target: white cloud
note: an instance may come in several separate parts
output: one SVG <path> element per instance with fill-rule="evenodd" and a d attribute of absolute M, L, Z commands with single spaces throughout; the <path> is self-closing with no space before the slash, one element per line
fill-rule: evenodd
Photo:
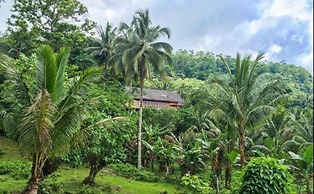
<path fill-rule="evenodd" d="M 81 0 L 82 3 L 88 8 L 89 12 L 89 18 L 101 25 L 105 25 L 108 21 L 118 26 L 120 22 L 127 22 L 131 20 L 134 13 L 149 6 L 153 1 L 151 0 L 131 0 L 127 1 L 123 0 L 92 0 L 94 1 L 88 0 Z"/>
<path fill-rule="evenodd" d="M 273 0 L 275 1 L 271 4 L 270 8 L 265 11 L 265 15 L 269 17 L 273 17 L 275 18 L 288 16 L 297 21 L 307 21 L 312 17 L 308 11 L 308 1 L 306 0 Z"/>
<path fill-rule="evenodd" d="M 269 50 L 271 53 L 277 53 L 281 52 L 282 48 L 280 45 L 275 44 L 271 46 Z"/>

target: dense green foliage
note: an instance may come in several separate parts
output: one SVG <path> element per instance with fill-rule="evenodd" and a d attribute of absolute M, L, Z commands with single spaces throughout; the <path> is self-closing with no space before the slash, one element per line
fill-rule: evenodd
<path fill-rule="evenodd" d="M 249 194 L 253 193 L 260 194 L 268 193 L 285 194 L 289 192 L 289 188 L 291 181 L 291 176 L 288 171 L 287 167 L 281 164 L 279 164 L 277 160 L 273 158 L 257 158 L 250 161 L 246 168 L 242 183 L 242 187 L 240 193 L 243 194 Z"/>
<path fill-rule="evenodd" d="M 264 184 L 262 189 L 275 189 L 275 193 L 285 193 L 290 180 L 287 170 L 295 177 L 291 190 L 311 193 L 313 174 L 313 79 L 311 74 L 304 69 L 284 62 L 270 62 L 263 60 L 263 55 L 259 54 L 253 58 L 249 55 L 232 57 L 212 53 L 181 50 L 174 53 L 170 44 L 158 40 L 163 36 L 170 38 L 170 29 L 154 25 L 147 10 L 136 12 L 130 24 L 122 23 L 116 28 L 108 21 L 104 29 L 99 25 L 96 38 L 89 33 L 96 24 L 88 19 L 80 20 L 89 10 L 77 0 L 46 1 L 34 1 L 16 0 L 13 5 L 13 15 L 8 19 L 9 29 L 0 36 L 0 135 L 16 140 L 25 158 L 20 158 L 21 153 L 8 146 L 0 147 L 0 157 L 10 155 L 0 162 L 0 184 L 9 191 L 21 190 L 26 183 L 15 179 L 20 178 L 25 181 L 30 178 L 24 193 L 37 193 L 41 190 L 48 193 L 116 193 L 129 191 L 147 192 L 147 188 L 140 187 L 133 179 L 148 182 L 156 182 L 166 188 L 170 186 L 159 182 L 167 181 L 185 188 L 181 193 L 238 193 L 242 187 L 242 193 L 252 193 L 251 189 L 257 189 Z M 184 106 L 180 108 L 151 108 L 142 106 L 144 88 L 176 91 L 184 100 Z M 132 94 L 140 88 L 140 110 L 133 108 Z M 174 188 L 169 189 L 153 191 L 157 193 L 176 193 Z M 112 174 L 130 179 L 126 183 Z M 8 188 L 11 180 L 18 189 Z M 246 169 L 242 186 L 240 180 L 243 174 L 242 169 Z M 274 173 L 274 179 L 269 180 L 269 173 Z M 111 185 L 112 181 L 117 181 L 119 186 Z M 285 166 L 275 161 L 281 160 Z M 105 185 L 102 176 L 108 181 Z M 266 158 L 252 160 L 261 156 Z"/>

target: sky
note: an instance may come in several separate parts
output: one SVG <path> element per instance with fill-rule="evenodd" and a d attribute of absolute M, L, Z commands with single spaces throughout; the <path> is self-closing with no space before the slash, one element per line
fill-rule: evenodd
<path fill-rule="evenodd" d="M 135 12 L 143 10 L 147 8 L 150 14 L 151 20 L 154 26 L 158 25 L 170 28 L 171 32 L 171 39 L 163 39 L 171 44 L 175 50 L 183 49 L 196 51 L 212 52 L 215 54 L 229 55 L 235 57 L 237 52 L 243 55 L 250 54 L 254 56 L 258 53 L 265 52 L 265 60 L 275 62 L 285 61 L 286 63 L 305 67 L 313 76 L 313 0 L 218 0 L 118 0 L 80 0 L 88 8 L 89 12 L 86 16 L 104 27 L 108 21 L 117 27 L 121 22 L 130 23 Z M 14 0 L 6 0 L 6 2 L 1 4 L 0 13 L 0 31 L 5 31 L 7 18 L 11 16 L 10 9 Z"/>

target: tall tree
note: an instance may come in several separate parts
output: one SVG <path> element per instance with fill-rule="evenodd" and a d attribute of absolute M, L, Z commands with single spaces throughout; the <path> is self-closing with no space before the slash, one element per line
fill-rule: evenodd
<path fill-rule="evenodd" d="M 15 109 L 19 109 L 19 114 L 11 114 L 8 112 L 4 120 L 5 131 L 10 135 L 16 138 L 21 148 L 32 160 L 32 167 L 31 176 L 28 185 L 25 189 L 24 193 L 38 193 L 40 189 L 40 185 L 43 180 L 43 167 L 48 158 L 64 154 L 68 152 L 75 136 L 79 134 L 85 134 L 79 129 L 90 110 L 93 105 L 92 100 L 86 97 L 86 92 L 82 90 L 84 85 L 86 85 L 91 78 L 97 77 L 100 73 L 99 69 L 95 68 L 89 69 L 82 73 L 70 83 L 66 83 L 66 77 L 65 70 L 69 56 L 69 51 L 65 49 L 61 49 L 59 53 L 54 53 L 51 47 L 47 46 L 42 46 L 37 53 L 38 61 L 33 69 L 37 69 L 35 75 L 31 76 L 25 77 L 25 72 L 21 72 L 13 65 L 4 64 L 3 66 L 6 70 L 9 83 L 11 80 L 12 93 L 16 93 L 13 106 Z"/>
<path fill-rule="evenodd" d="M 15 0 L 13 6 L 12 11 L 13 13 L 7 22 L 8 24 L 8 32 L 10 33 L 11 51 L 13 57 L 18 57 L 20 52 L 27 54 L 31 54 L 38 44 L 43 43 L 48 44 L 56 50 L 58 50 L 61 46 L 66 46 L 72 49 L 72 50 L 85 41 L 86 37 L 85 32 L 89 32 L 94 26 L 94 22 L 88 19 L 82 17 L 88 12 L 87 8 L 77 0 L 60 0 L 56 1 L 44 0 L 34 0 L 30 1 L 24 0 Z"/>
<path fill-rule="evenodd" d="M 115 68 L 117 72 L 122 72 L 124 75 L 126 83 L 129 84 L 133 78 L 138 79 L 140 84 L 140 97 L 139 120 L 138 147 L 138 168 L 142 168 L 141 158 L 142 114 L 143 91 L 145 78 L 151 78 L 153 70 L 165 77 L 166 73 L 165 68 L 166 65 L 172 65 L 173 61 L 170 55 L 173 46 L 165 42 L 160 42 L 156 41 L 163 35 L 167 35 L 170 39 L 170 30 L 167 28 L 161 28 L 159 25 L 154 27 L 150 19 L 148 10 L 146 9 L 145 11 L 136 13 L 130 26 L 124 23 L 120 25 L 123 32 L 116 40 L 117 44 L 114 50 L 119 59 L 115 61 Z"/>
<path fill-rule="evenodd" d="M 242 168 L 245 164 L 245 156 L 246 134 L 247 130 L 256 128 L 264 124 L 275 110 L 274 106 L 284 98 L 286 97 L 286 91 L 279 87 L 280 83 L 279 81 L 275 81 L 264 84 L 259 79 L 264 73 L 256 73 L 255 68 L 263 57 L 263 54 L 258 54 L 256 58 L 252 62 L 250 54 L 242 59 L 238 53 L 236 59 L 234 66 L 232 70 L 226 59 L 222 57 L 220 57 L 223 62 L 228 73 L 229 78 L 228 82 L 218 80 L 218 79 L 212 82 L 216 85 L 217 94 L 209 94 L 208 102 L 211 108 L 217 110 L 216 112 L 222 115 L 226 115 L 229 120 L 229 124 L 231 128 L 237 131 L 238 137 L 238 141 L 241 164 Z"/>

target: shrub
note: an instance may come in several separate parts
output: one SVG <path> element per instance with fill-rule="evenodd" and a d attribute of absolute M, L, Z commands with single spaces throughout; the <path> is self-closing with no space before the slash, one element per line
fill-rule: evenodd
<path fill-rule="evenodd" d="M 25 162 L 17 160 L 18 161 L 10 162 L 4 162 L 0 163 L 0 175 L 8 175 L 18 180 L 21 179 L 25 179 L 29 178 L 31 171 L 31 165 L 29 162 Z"/>
<path fill-rule="evenodd" d="M 144 169 L 139 170 L 134 166 L 130 164 L 110 164 L 108 167 L 112 169 L 114 172 L 116 174 L 125 178 L 148 182 L 155 182 L 159 180 L 158 176 L 157 176 L 153 173 Z"/>
<path fill-rule="evenodd" d="M 243 194 L 263 194 L 267 193 L 280 194 L 287 194 L 292 180 L 292 176 L 289 173 L 286 166 L 279 164 L 277 160 L 273 158 L 256 158 L 249 162 L 245 170 L 245 173 L 242 180 L 242 187 L 240 193 Z"/>
<path fill-rule="evenodd" d="M 209 184 L 204 182 L 199 176 L 195 175 L 192 176 L 188 174 L 184 175 L 181 180 L 181 185 L 185 188 L 194 193 L 199 193 L 203 194 L 214 193 L 214 191 L 209 185 Z"/>

